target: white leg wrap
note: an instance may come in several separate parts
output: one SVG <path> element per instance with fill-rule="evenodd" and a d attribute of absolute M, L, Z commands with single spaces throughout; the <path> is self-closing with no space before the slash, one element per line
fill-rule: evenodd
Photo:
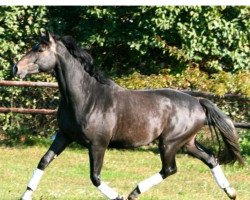
<path fill-rule="evenodd" d="M 101 181 L 101 185 L 97 187 L 104 195 L 110 199 L 116 199 L 118 197 L 118 193 L 108 186 L 106 183 L 102 182 Z"/>
<path fill-rule="evenodd" d="M 21 198 L 21 200 L 32 200 L 32 192 L 34 191 L 28 190 L 27 189 Z"/>
<path fill-rule="evenodd" d="M 221 165 L 218 165 L 211 170 L 211 171 L 213 175 L 213 176 L 217 183 L 220 188 L 224 189 L 230 186 L 230 184 L 224 174 L 220 166 Z"/>
<path fill-rule="evenodd" d="M 162 176 L 158 173 L 154 175 L 147 179 L 143 181 L 138 184 L 138 187 L 141 193 L 143 193 L 150 189 L 152 187 L 158 184 L 163 181 L 163 180 Z"/>
<path fill-rule="evenodd" d="M 28 187 L 34 191 L 35 191 L 42 176 L 44 172 L 43 170 L 37 169 L 33 172 L 33 174 L 28 184 Z"/>

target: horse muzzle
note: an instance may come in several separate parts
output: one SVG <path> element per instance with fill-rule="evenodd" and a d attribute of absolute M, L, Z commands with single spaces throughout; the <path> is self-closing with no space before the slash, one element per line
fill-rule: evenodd
<path fill-rule="evenodd" d="M 12 69 L 13 75 L 13 76 L 17 76 L 22 79 L 25 78 L 26 74 L 27 76 L 28 71 L 25 69 L 18 68 L 17 64 L 14 64 Z"/>
<path fill-rule="evenodd" d="M 13 75 L 16 76 L 17 76 L 22 79 L 26 77 L 27 74 L 32 74 L 39 73 L 39 67 L 38 65 L 34 63 L 31 63 L 26 66 L 24 67 L 21 66 L 21 67 L 16 64 L 14 64 L 12 71 L 13 69 Z"/>

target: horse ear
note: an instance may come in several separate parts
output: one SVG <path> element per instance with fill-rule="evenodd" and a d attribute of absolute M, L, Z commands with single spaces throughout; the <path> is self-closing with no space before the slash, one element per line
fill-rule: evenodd
<path fill-rule="evenodd" d="M 46 32 L 46 36 L 47 34 L 48 41 L 51 45 L 55 44 L 56 41 L 55 40 L 51 33 L 50 34 L 47 30 Z"/>
<path fill-rule="evenodd" d="M 49 42 L 49 33 L 46 29 L 46 31 L 40 30 L 41 40 L 41 42 L 48 44 Z"/>

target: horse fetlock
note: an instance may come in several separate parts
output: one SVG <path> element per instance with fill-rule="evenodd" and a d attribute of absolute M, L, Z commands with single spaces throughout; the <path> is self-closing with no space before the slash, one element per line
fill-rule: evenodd
<path fill-rule="evenodd" d="M 91 182 L 92 180 L 93 185 L 97 187 L 101 185 L 101 181 L 98 175 L 94 174 L 90 176 Z"/>
<path fill-rule="evenodd" d="M 228 188 L 224 188 L 225 193 L 226 193 L 229 198 L 235 200 L 236 198 L 236 190 L 235 189 L 231 187 L 226 187 Z"/>
<path fill-rule="evenodd" d="M 176 166 L 172 166 L 174 167 L 164 168 L 162 169 L 160 173 L 162 175 L 163 179 L 167 178 L 167 177 L 176 173 L 177 171 L 177 167 Z"/>

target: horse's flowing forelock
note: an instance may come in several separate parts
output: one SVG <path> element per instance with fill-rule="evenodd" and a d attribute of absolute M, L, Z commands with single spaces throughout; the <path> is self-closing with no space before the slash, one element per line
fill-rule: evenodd
<path fill-rule="evenodd" d="M 60 39 L 60 40 L 64 45 L 72 56 L 76 59 L 83 65 L 86 72 L 90 74 L 89 75 L 94 77 L 97 81 L 103 84 L 109 84 L 109 80 L 104 76 L 102 72 L 101 72 L 96 68 L 94 67 L 93 63 L 93 59 L 91 55 L 84 50 L 79 47 L 78 46 L 75 40 L 70 36 L 65 36 Z"/>

